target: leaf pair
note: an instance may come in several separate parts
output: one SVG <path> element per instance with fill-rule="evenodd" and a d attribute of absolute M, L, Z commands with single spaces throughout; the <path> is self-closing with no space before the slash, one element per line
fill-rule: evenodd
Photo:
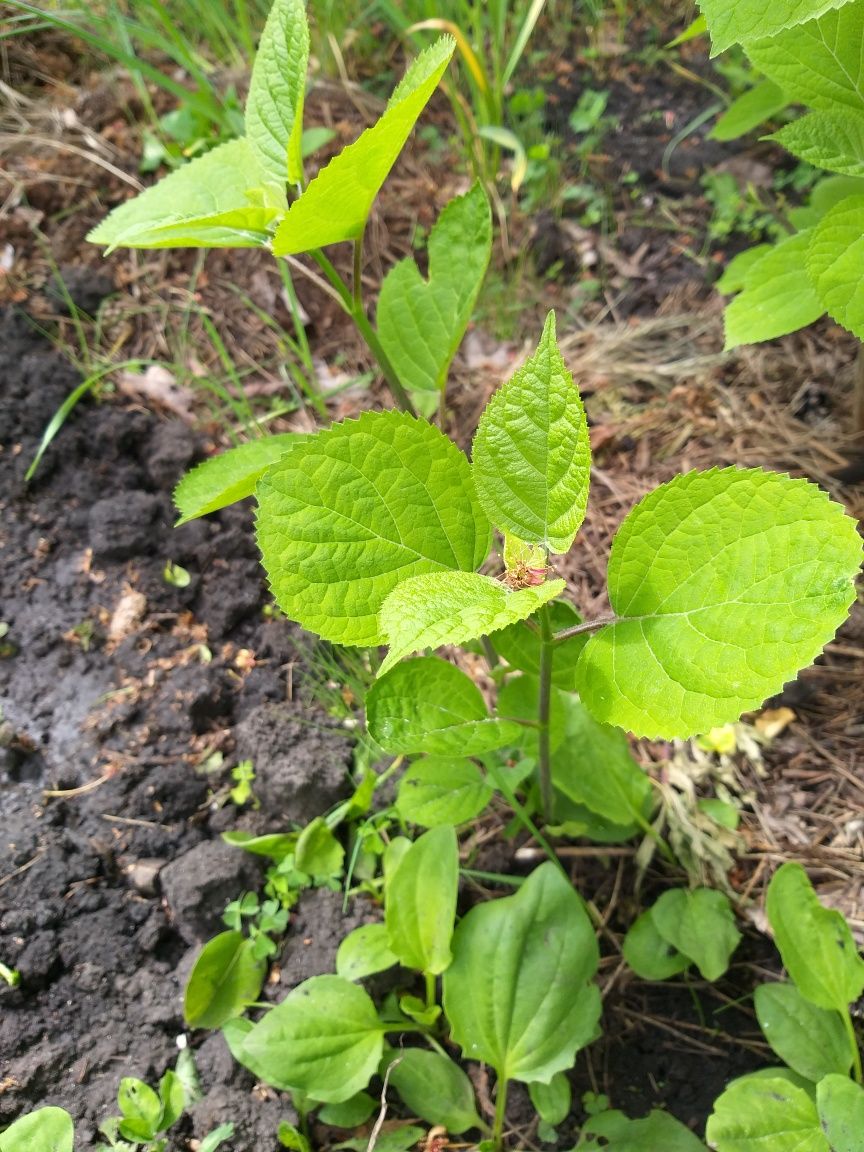
<path fill-rule="evenodd" d="M 140 248 L 183 247 L 271 247 L 276 255 L 287 255 L 361 237 L 374 200 L 416 122 L 442 76 L 456 45 L 444 36 L 412 63 L 381 118 L 334 158 L 289 206 L 285 184 L 302 187 L 302 119 L 309 49 L 309 31 L 303 0 L 275 0 L 265 26 L 253 68 L 245 114 L 246 135 L 191 161 L 116 211 L 88 234 L 88 239 L 111 250 L 120 246 Z"/>
<path fill-rule="evenodd" d="M 728 970 L 731 957 L 741 939 L 728 898 L 723 893 L 713 889 L 698 888 L 693 890 L 673 889 L 663 893 L 651 908 L 642 913 L 630 928 L 624 940 L 623 951 L 624 958 L 637 975 L 649 980 L 665 980 L 695 964 L 705 980 L 716 981 Z"/>

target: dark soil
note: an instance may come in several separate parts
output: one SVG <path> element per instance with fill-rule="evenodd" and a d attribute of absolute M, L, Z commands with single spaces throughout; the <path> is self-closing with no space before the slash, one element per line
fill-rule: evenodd
<path fill-rule="evenodd" d="M 154 1081 L 177 1057 L 183 979 L 198 945 L 219 930 L 225 903 L 260 883 L 256 860 L 222 843 L 218 832 L 233 825 L 262 830 L 318 815 L 345 793 L 351 747 L 330 721 L 287 698 L 287 669 L 296 657 L 292 625 L 262 618 L 263 590 L 246 507 L 174 530 L 169 489 L 199 450 L 189 430 L 137 410 L 85 403 L 74 411 L 29 488 L 22 477 L 47 422 L 78 380 L 21 314 L 7 313 L 0 320 L 1 489 L 3 534 L 2 619 L 10 626 L 0 672 L 3 729 L 0 751 L 0 960 L 22 974 L 19 989 L 0 985 L 0 1125 L 39 1104 L 60 1103 L 78 1120 L 78 1148 L 90 1148 L 96 1123 L 115 1112 L 117 1083 L 126 1074 Z M 254 1099 L 251 1077 L 231 1062 L 220 1038 L 199 1036 L 198 1066 L 207 1095 L 180 1134 L 200 1136 L 219 1121 L 235 1120 L 238 1149 L 274 1149 L 277 1120 L 288 1112 L 284 1101 Z M 304 962 L 282 964 L 283 988 L 332 965 L 339 930 L 333 918 L 322 935 L 300 913 Z M 224 805 L 227 768 L 242 756 L 253 759 L 262 809 L 246 814 Z M 193 580 L 185 590 L 166 584 L 161 573 L 168 558 L 188 568 Z M 224 753 L 225 772 L 206 775 L 202 767 L 215 750 Z"/>

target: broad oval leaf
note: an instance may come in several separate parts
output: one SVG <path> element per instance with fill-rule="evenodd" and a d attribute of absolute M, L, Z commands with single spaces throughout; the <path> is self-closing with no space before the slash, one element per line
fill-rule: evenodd
<path fill-rule="evenodd" d="M 622 950 L 623 957 L 634 972 L 644 980 L 657 981 L 665 980 L 686 970 L 690 966 L 691 960 L 660 934 L 655 923 L 651 909 L 646 909 L 636 920 L 629 929 L 624 939 Z"/>
<path fill-rule="evenodd" d="M 459 825 L 472 819 L 484 809 L 492 797 L 493 789 L 472 761 L 462 758 L 438 756 L 429 756 L 418 760 L 411 765 L 400 780 L 396 801 L 396 809 L 402 819 L 424 827 L 436 827 L 443 824 Z"/>
<path fill-rule="evenodd" d="M 491 633 L 534 615 L 538 609 L 564 591 L 565 582 L 559 579 L 513 591 L 497 579 L 474 572 L 440 572 L 416 576 L 403 581 L 389 593 L 381 608 L 379 623 L 391 647 L 381 666 L 380 674 L 384 674 L 404 657 L 428 648 L 436 648 L 446 644 L 458 645 Z"/>
<path fill-rule="evenodd" d="M 777 0 L 769 6 L 761 0 L 737 0 L 732 5 L 726 0 L 699 0 L 699 6 L 705 16 L 712 43 L 712 56 L 716 55 L 738 42 L 746 45 L 749 53 L 754 46 L 751 42 L 759 41 L 810 20 L 833 8 L 839 7 L 848 0 Z"/>
<path fill-rule="evenodd" d="M 261 476 L 284 455 L 287 450 L 306 437 L 302 434 L 286 433 L 266 437 L 245 443 L 204 461 L 185 474 L 175 488 L 172 498 L 180 514 L 177 526 L 227 506 L 252 495 Z"/>
<path fill-rule="evenodd" d="M 844 108 L 840 114 L 824 111 L 811 112 L 786 125 L 770 137 L 782 145 L 800 159 L 827 170 L 855 177 L 864 177 L 864 113 Z"/>
<path fill-rule="evenodd" d="M 775 1053 L 798 1074 L 815 1083 L 830 1073 L 848 1074 L 852 1061 L 852 1057 L 842 1017 L 838 1012 L 818 1007 L 805 999 L 793 983 L 774 983 L 760 986 L 755 991 L 754 1001 L 758 1021 L 765 1036 Z"/>
<path fill-rule="evenodd" d="M 745 283 L 742 290 L 724 311 L 725 347 L 727 351 L 740 345 L 770 340 L 797 330 L 812 323 L 824 313 L 825 307 L 807 278 L 801 275 L 808 249 L 810 233 L 805 231 L 788 237 L 774 245 L 763 255 L 747 267 Z"/>
<path fill-rule="evenodd" d="M 557 1072 L 548 1083 L 536 1082 L 529 1084 L 529 1095 L 534 1108 L 545 1123 L 554 1126 L 563 1122 L 569 1114 L 572 1106 L 572 1092 L 569 1081 L 563 1072 Z"/>
<path fill-rule="evenodd" d="M 220 1027 L 228 1020 L 243 1013 L 246 1007 L 258 998 L 266 972 L 266 962 L 255 958 L 253 942 L 238 931 L 226 931 L 207 942 L 196 960 L 189 977 L 184 994 L 184 1018 L 189 1027 L 214 1029 Z"/>
<path fill-rule="evenodd" d="M 649 778 L 633 760 L 626 737 L 621 730 L 599 723 L 577 698 L 563 694 L 556 700 L 564 715 L 564 737 L 552 757 L 552 780 L 555 788 L 576 804 L 584 806 L 614 825 L 646 824 L 646 810 L 650 803 L 652 788 Z"/>
<path fill-rule="evenodd" d="M 443 825 L 425 833 L 415 841 L 401 859 L 395 872 L 388 880 L 385 918 L 389 947 L 403 966 L 438 976 L 451 962 L 451 942 L 455 921 L 459 874 L 459 856 L 457 839 L 453 826 Z"/>
<path fill-rule="evenodd" d="M 539 712 L 540 681 L 538 676 L 529 673 L 516 676 L 509 676 L 498 692 L 497 715 L 523 721 L 514 741 L 529 754 L 536 757 L 539 751 L 537 721 Z M 564 740 L 566 733 L 568 702 L 572 694 L 554 686 L 551 690 L 549 726 L 550 751 L 554 754 Z"/>
<path fill-rule="evenodd" d="M 446 388 L 449 368 L 470 320 L 491 255 L 492 235 L 491 212 L 485 192 L 478 181 L 466 195 L 451 200 L 443 210 L 430 234 L 428 245 L 429 279 L 424 279 L 413 259 L 409 257 L 396 265 L 386 276 L 381 287 L 376 316 L 379 339 L 405 388 L 432 391 Z"/>
<path fill-rule="evenodd" d="M 673 889 L 663 893 L 651 908 L 652 920 L 659 934 L 674 948 L 692 961 L 706 980 L 716 981 L 727 971 L 731 957 L 741 939 L 728 897 L 717 889 L 698 888 L 693 890 Z"/>
<path fill-rule="evenodd" d="M 583 520 L 587 505 L 591 460 L 587 421 L 581 398 L 556 342 L 554 313 L 549 312 L 536 353 L 493 395 L 482 416 L 474 439 L 472 468 L 480 500 L 493 525 L 529 543 L 538 543 L 554 553 L 567 553 Z"/>
<path fill-rule="evenodd" d="M 811 231 L 806 260 L 806 265 L 821 304 L 833 318 L 860 339 L 864 339 L 864 274 L 861 269 L 864 256 L 864 194 L 845 199 L 831 209 Z"/>
<path fill-rule="evenodd" d="M 631 1119 L 619 1111 L 612 1110 L 588 1118 L 582 1130 L 582 1136 L 599 1137 L 604 1141 L 602 1148 L 609 1152 L 705 1152 L 705 1146 L 692 1132 L 670 1114 L 657 1110 L 652 1111 L 645 1118 Z M 589 1144 L 588 1149 L 599 1146 Z"/>
<path fill-rule="evenodd" d="M 265 247 L 269 243 L 271 225 L 284 211 L 286 202 L 284 188 L 274 187 L 259 166 L 256 155 L 245 137 L 221 145 L 185 164 L 133 199 L 119 206 L 87 235 L 87 241 L 106 246 L 109 253 L 119 247 L 144 248 L 207 247 Z"/>
<path fill-rule="evenodd" d="M 370 734 L 384 750 L 394 755 L 423 753 L 472 756 L 520 741 L 522 726 L 514 722 L 490 717 L 480 691 L 470 678 L 458 668 L 437 657 L 422 657 L 403 662 L 374 684 L 366 699 L 366 719 Z"/>
<path fill-rule="evenodd" d="M 734 1081 L 714 1104 L 714 1110 L 707 1123 L 706 1136 L 710 1147 L 718 1152 L 831 1152 L 828 1142 L 823 1135 L 815 1102 L 807 1091 L 781 1076 L 748 1076 Z"/>
<path fill-rule="evenodd" d="M 861 1152 L 864 1132 L 864 1089 L 846 1076 L 834 1073 L 826 1076 L 816 1087 L 817 1107 L 822 1128 L 828 1140 L 832 1152 Z"/>
<path fill-rule="evenodd" d="M 304 981 L 249 1031 L 242 1042 L 241 1051 L 250 1060 L 257 1075 L 282 1091 L 301 1091 L 324 1103 L 341 1103 L 364 1089 L 377 1069 L 383 1050 L 383 1027 L 371 998 L 357 985 L 336 975 L 321 975 Z"/>
<path fill-rule="evenodd" d="M 359 926 L 343 938 L 338 947 L 336 958 L 336 971 L 338 976 L 354 981 L 384 971 L 398 963 L 398 958 L 389 947 L 387 929 L 383 923 L 374 923 Z"/>
<path fill-rule="evenodd" d="M 491 530 L 476 497 L 468 463 L 454 443 L 431 425 L 401 412 L 368 413 L 320 432 L 291 448 L 259 482 L 257 533 L 264 563 L 276 601 L 291 618 L 329 641 L 351 645 L 371 645 L 386 642 L 377 616 L 388 593 L 406 578 L 428 572 L 450 570 L 474 571 L 488 555 Z"/>
<path fill-rule="evenodd" d="M 455 43 L 451 37 L 442 37 L 415 60 L 393 94 L 384 115 L 353 143 L 336 155 L 317 175 L 284 215 L 274 236 L 273 251 L 278 256 L 296 254 L 346 240 L 356 240 L 362 235 L 375 198 L 403 147 L 416 121 L 438 84 L 454 51 Z"/>
<path fill-rule="evenodd" d="M 724 141 L 735 140 L 751 131 L 774 116 L 788 105 L 789 99 L 779 86 L 767 79 L 758 82 L 733 101 L 719 118 L 709 134 L 709 138 Z"/>
<path fill-rule="evenodd" d="M 443 977 L 444 1005 L 454 1038 L 466 1058 L 491 1064 L 500 1080 L 549 1081 L 555 1073 L 571 1067 L 577 1051 L 594 1037 L 601 1008 L 599 993 L 592 981 L 600 957 L 591 922 L 577 894 L 551 861 L 535 869 L 515 895 L 473 907 L 459 924 L 453 940 L 454 961 Z"/>
<path fill-rule="evenodd" d="M 822 1008 L 845 1013 L 850 1005 L 864 993 L 864 965 L 846 920 L 840 912 L 822 906 L 802 865 L 787 861 L 773 876 L 767 891 L 766 910 L 784 966 L 800 992 L 810 1002 Z"/>
<path fill-rule="evenodd" d="M 309 50 L 309 32 L 303 0 L 275 0 L 267 18 L 253 66 L 245 112 L 247 138 L 263 169 L 275 184 L 284 185 L 289 179 L 296 184 L 302 177 L 302 117 Z"/>
<path fill-rule="evenodd" d="M 74 1128 L 71 1116 L 61 1107 L 47 1106 L 26 1114 L 16 1120 L 0 1134 L 0 1152 L 52 1152 L 73 1152 Z"/>
<path fill-rule="evenodd" d="M 763 243 L 741 252 L 734 256 L 724 270 L 722 275 L 715 284 L 717 291 L 726 295 L 738 292 L 747 287 L 750 271 L 762 257 L 772 250 L 772 245 Z"/>
<path fill-rule="evenodd" d="M 756 469 L 729 468 L 680 475 L 642 500 L 628 515 L 613 542 L 608 575 L 610 597 L 617 619 L 594 634 L 585 646 L 576 671 L 580 697 L 596 718 L 653 738 L 689 737 L 737 719 L 744 711 L 755 708 L 816 657 L 845 618 L 854 597 L 854 582 L 861 560 L 861 543 L 854 521 L 818 487 L 806 481 Z"/>
<path fill-rule="evenodd" d="M 757 69 L 780 86 L 793 100 L 819 110 L 833 111 L 845 107 L 857 110 L 864 110 L 864 75 L 861 68 L 861 45 L 864 34 L 864 7 L 859 3 L 817 0 L 784 0 L 803 9 L 810 9 L 806 24 L 801 22 L 757 43 L 747 45 L 747 52 Z M 758 5 L 759 0 L 745 0 Z"/>
<path fill-rule="evenodd" d="M 391 1068 L 389 1080 L 411 1112 L 431 1124 L 445 1126 L 448 1132 L 458 1135 L 472 1128 L 483 1129 L 486 1127 L 477 1114 L 472 1084 L 465 1072 L 453 1061 L 441 1053 L 417 1048 L 407 1048 L 399 1051 Z"/>

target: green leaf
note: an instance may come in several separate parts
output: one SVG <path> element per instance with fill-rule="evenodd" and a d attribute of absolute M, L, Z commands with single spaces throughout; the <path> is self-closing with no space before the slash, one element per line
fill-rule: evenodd
<path fill-rule="evenodd" d="M 741 939 L 728 897 L 717 889 L 698 888 L 693 890 L 674 889 L 664 892 L 651 908 L 652 919 L 659 934 L 674 948 L 692 961 L 706 980 L 715 981 L 727 971 L 731 957 Z"/>
<path fill-rule="evenodd" d="M 398 958 L 389 947 L 387 929 L 383 923 L 374 923 L 359 926 L 343 938 L 338 947 L 336 958 L 336 971 L 339 976 L 349 980 L 355 981 L 388 969 L 398 963 Z"/>
<path fill-rule="evenodd" d="M 513 590 L 497 579 L 474 572 L 438 572 L 413 577 L 403 581 L 389 593 L 381 608 L 379 623 L 391 647 L 378 673 L 384 674 L 404 657 L 427 648 L 436 648 L 446 644 L 457 645 L 493 632 L 534 615 L 538 609 L 565 590 L 565 581 L 558 579 L 536 586 Z"/>
<path fill-rule="evenodd" d="M 862 552 L 855 522 L 819 488 L 806 481 L 756 469 L 727 469 L 681 474 L 646 497 L 628 514 L 612 545 L 608 576 L 610 599 L 617 618 L 589 638 L 576 669 L 580 696 L 595 718 L 627 728 L 641 735 L 670 739 L 704 733 L 759 705 L 817 656 L 846 617 Z"/>
<path fill-rule="evenodd" d="M 206 943 L 195 962 L 184 991 L 184 1018 L 188 1026 L 212 1029 L 219 1028 L 232 1017 L 241 1015 L 247 1006 L 256 1000 L 260 992 L 266 971 L 266 963 L 255 959 L 252 942 L 237 931 L 227 931 L 218 935 Z"/>
<path fill-rule="evenodd" d="M 586 807 L 610 823 L 618 825 L 643 824 L 652 793 L 650 780 L 634 761 L 625 735 L 621 730 L 599 723 L 576 697 L 562 694 L 558 700 L 564 715 L 564 738 L 552 757 L 551 769 L 554 787 L 575 803 Z"/>
<path fill-rule="evenodd" d="M 715 285 L 716 289 L 722 294 L 732 294 L 738 292 L 747 286 L 751 269 L 764 255 L 773 250 L 772 245 L 766 243 L 757 245 L 738 254 L 732 258 Z"/>
<path fill-rule="evenodd" d="M 239 847 L 253 855 L 265 856 L 277 862 L 281 861 L 287 855 L 295 850 L 298 834 L 294 832 L 290 833 L 272 833 L 256 836 L 246 830 L 234 829 L 222 833 L 222 840 L 232 846 Z"/>
<path fill-rule="evenodd" d="M 317 817 L 305 827 L 297 840 L 295 862 L 296 869 L 308 875 L 315 883 L 323 884 L 332 879 L 338 879 L 342 875 L 345 851 L 343 847 L 338 841 L 322 817 Z"/>
<path fill-rule="evenodd" d="M 87 235 L 87 241 L 106 246 L 109 253 L 119 247 L 144 248 L 206 247 L 266 247 L 270 239 L 270 226 L 285 210 L 285 189 L 276 189 L 269 184 L 248 141 L 241 137 L 221 145 L 183 165 L 133 199 L 119 206 Z"/>
<path fill-rule="evenodd" d="M 822 15 L 816 12 L 809 13 L 820 18 L 788 28 L 774 36 L 746 46 L 747 53 L 757 69 L 780 86 L 793 101 L 827 112 L 839 111 L 838 105 L 861 111 L 864 107 L 864 72 L 862 68 L 861 45 L 864 34 L 864 6 L 859 2 L 840 5 L 820 3 Z"/>
<path fill-rule="evenodd" d="M 761 985 L 756 989 L 754 999 L 757 1017 L 762 1031 L 775 1053 L 795 1071 L 808 1080 L 817 1082 L 830 1073 L 848 1074 L 852 1060 L 849 1044 L 842 1017 L 838 1012 L 821 1008 L 807 1001 L 792 982 Z"/>
<path fill-rule="evenodd" d="M 455 922 L 459 875 L 459 856 L 457 839 L 453 826 L 443 825 L 425 833 L 416 840 L 405 854 L 388 884 L 385 918 L 389 947 L 403 966 L 437 976 L 449 966 L 452 958 L 450 946 Z"/>
<path fill-rule="evenodd" d="M 321 975 L 304 981 L 252 1028 L 242 1043 L 242 1054 L 253 1061 L 255 1073 L 282 1091 L 301 1091 L 324 1103 L 341 1103 L 366 1087 L 376 1070 L 383 1051 L 383 1028 L 371 998 L 357 985 L 336 975 Z"/>
<path fill-rule="evenodd" d="M 534 870 L 515 895 L 475 906 L 460 922 L 453 941 L 454 961 L 443 977 L 444 1006 L 455 1040 L 467 1058 L 491 1064 L 500 1080 L 549 1081 L 555 1073 L 571 1067 L 577 1050 L 592 1040 L 601 1011 L 599 994 L 592 980 L 598 964 L 598 949 L 591 923 L 579 897 L 551 861 Z"/>
<path fill-rule="evenodd" d="M 203 462 L 185 474 L 174 489 L 173 498 L 180 515 L 177 526 L 253 495 L 257 483 L 262 475 L 301 439 L 307 439 L 302 434 L 286 433 L 257 439 L 228 450 Z"/>
<path fill-rule="evenodd" d="M 198 1152 L 215 1152 L 227 1140 L 232 1138 L 234 1134 L 234 1124 L 230 1122 L 220 1125 L 214 1129 L 201 1141 Z"/>
<path fill-rule="evenodd" d="M 372 1114 L 378 1109 L 378 1104 L 367 1092 L 360 1092 L 346 1101 L 338 1104 L 328 1104 L 318 1112 L 317 1119 L 322 1123 L 337 1127 L 353 1129 L 366 1122 Z"/>
<path fill-rule="evenodd" d="M 760 80 L 731 103 L 719 118 L 709 134 L 709 138 L 721 141 L 732 141 L 750 132 L 785 108 L 789 104 L 789 99 L 779 86 L 770 80 Z"/>
<path fill-rule="evenodd" d="M 655 923 L 651 909 L 647 909 L 632 924 L 625 937 L 622 948 L 624 958 L 632 970 L 644 980 L 663 981 L 686 970 L 692 961 L 660 934 Z"/>
<path fill-rule="evenodd" d="M 705 1152 L 705 1147 L 699 1139 L 679 1121 L 667 1113 L 655 1109 L 642 1119 L 630 1119 L 619 1111 L 611 1110 L 589 1118 L 583 1127 L 582 1134 L 603 1139 L 605 1152 L 681 1152 Z"/>
<path fill-rule="evenodd" d="M 426 1132 L 421 1128 L 415 1125 L 405 1125 L 380 1133 L 374 1144 L 375 1152 L 407 1152 L 415 1147 L 421 1139 L 426 1136 Z M 347 1140 L 332 1147 L 336 1149 L 348 1149 L 352 1152 L 368 1152 L 369 1136 L 363 1136 Z"/>
<path fill-rule="evenodd" d="M 522 622 L 497 631 L 492 642 L 496 652 L 513 668 L 539 676 L 541 639 L 538 631 Z M 572 637 L 555 645 L 552 672 L 552 684 L 564 689 L 575 690 L 575 670 L 578 658 L 588 638 L 587 634 Z M 554 600 L 548 606 L 550 625 L 555 633 L 582 623 L 582 618 L 573 606 L 566 600 Z"/>
<path fill-rule="evenodd" d="M 491 256 L 492 230 L 490 206 L 479 181 L 466 195 L 450 200 L 430 233 L 428 245 L 429 276 L 425 280 L 413 259 L 407 258 L 396 265 L 385 278 L 381 288 L 377 310 L 377 324 L 380 341 L 405 388 L 434 391 L 445 389 L 450 365 L 467 328 Z"/>
<path fill-rule="evenodd" d="M 118 1126 L 119 1133 L 126 1139 L 150 1141 L 159 1133 L 159 1123 L 162 1113 L 162 1103 L 154 1089 L 139 1079 L 131 1077 L 121 1079 L 118 1091 L 118 1106 L 124 1118 Z"/>
<path fill-rule="evenodd" d="M 715 1103 L 713 1112 L 707 1123 L 706 1135 L 709 1146 L 719 1152 L 830 1152 L 829 1145 L 822 1132 L 815 1103 L 806 1090 L 779 1076 L 773 1077 L 748 1076 L 734 1081 Z"/>
<path fill-rule="evenodd" d="M 842 114 L 823 111 L 811 112 L 786 125 L 769 137 L 782 145 L 797 157 L 815 166 L 839 173 L 856 177 L 864 177 L 864 112 L 843 109 Z"/>
<path fill-rule="evenodd" d="M 436 657 L 422 657 L 403 662 L 374 684 L 366 699 L 366 717 L 369 733 L 384 750 L 394 755 L 424 753 L 448 756 L 459 755 L 472 756 L 519 741 L 523 728 L 514 722 L 490 718 L 480 691 L 469 677 L 453 665 Z"/>
<path fill-rule="evenodd" d="M 431 1124 L 444 1126 L 449 1133 L 460 1134 L 472 1128 L 481 1129 L 485 1127 L 476 1110 L 473 1087 L 467 1075 L 456 1063 L 440 1053 L 417 1048 L 408 1048 L 394 1054 L 395 1060 L 390 1073 L 390 1080 L 410 1112 Z"/>
<path fill-rule="evenodd" d="M 750 42 L 773 36 L 785 29 L 799 25 L 847 2 L 847 0 L 779 0 L 769 6 L 760 0 L 737 0 L 734 4 L 727 0 L 699 0 L 699 6 L 705 16 L 712 43 L 712 57 L 736 43 L 745 43 L 749 54 L 753 46 Z"/>
<path fill-rule="evenodd" d="M 727 351 L 740 345 L 773 339 L 804 327 L 818 319 L 825 312 L 825 305 L 819 298 L 814 287 L 802 273 L 810 239 L 810 231 L 804 231 L 783 239 L 747 268 L 744 288 L 724 311 L 725 347 Z"/>
<path fill-rule="evenodd" d="M 571 1112 L 572 1094 L 569 1082 L 563 1072 L 557 1072 L 547 1083 L 539 1082 L 529 1084 L 529 1094 L 533 1105 L 538 1114 L 545 1123 L 555 1126 L 563 1122 Z"/>
<path fill-rule="evenodd" d="M 72 1118 L 64 1109 L 52 1106 L 40 1108 L 17 1119 L 0 1134 L 0 1152 L 52 1152 L 73 1152 L 74 1130 Z"/>
<path fill-rule="evenodd" d="M 846 1013 L 849 1004 L 857 1000 L 864 991 L 864 960 L 860 957 L 847 922 L 840 912 L 822 906 L 802 866 L 794 862 L 787 862 L 775 874 L 768 887 L 766 910 L 784 966 L 800 992 L 807 1000 L 821 1008 Z"/>
<path fill-rule="evenodd" d="M 822 1128 L 833 1152 L 861 1152 L 864 1129 L 864 1089 L 844 1075 L 828 1074 L 817 1086 L 817 1106 Z"/>
<path fill-rule="evenodd" d="M 382 117 L 353 143 L 344 149 L 320 171 L 283 217 L 274 237 L 273 250 L 277 256 L 297 254 L 338 242 L 357 239 L 362 235 L 375 198 L 403 147 L 416 121 L 441 79 L 455 48 L 455 40 L 443 36 L 416 59 L 395 91 Z"/>
<path fill-rule="evenodd" d="M 309 32 L 303 0 L 276 0 L 270 10 L 261 38 L 253 66 L 245 112 L 247 138 L 263 169 L 275 185 L 283 185 L 290 179 L 297 184 L 302 177 L 302 116 L 309 49 Z"/>
<path fill-rule="evenodd" d="M 556 553 L 568 552 L 586 512 L 591 464 L 587 422 L 580 395 L 557 347 L 554 313 L 549 312 L 536 353 L 495 393 L 481 416 L 473 446 L 473 472 L 480 500 L 493 525 L 529 543 L 537 543 Z"/>
<path fill-rule="evenodd" d="M 377 620 L 387 594 L 407 577 L 435 571 L 473 571 L 487 558 L 491 531 L 476 496 L 468 462 L 456 445 L 433 426 L 401 412 L 368 413 L 320 432 L 291 448 L 258 484 L 258 541 L 274 595 L 283 611 L 308 630 L 336 643 L 369 647 L 387 640 Z"/>
<path fill-rule="evenodd" d="M 493 789 L 473 762 L 465 759 L 440 756 L 430 756 L 418 760 L 409 767 L 400 781 L 396 801 L 396 809 L 401 819 L 429 828 L 445 824 L 458 825 L 470 821 L 485 808 L 492 796 Z"/>
<path fill-rule="evenodd" d="M 171 1127 L 181 1116 L 187 1103 L 186 1092 L 183 1082 L 174 1070 L 170 1069 L 163 1074 L 159 1084 L 159 1097 L 162 1105 L 162 1109 L 158 1127 L 158 1131 L 164 1131 Z"/>
<path fill-rule="evenodd" d="M 864 196 L 855 196 L 844 200 L 831 209 L 811 231 L 806 259 L 806 266 L 821 306 L 838 322 L 860 339 L 864 338 L 864 278 L 861 263 L 864 252 Z"/>

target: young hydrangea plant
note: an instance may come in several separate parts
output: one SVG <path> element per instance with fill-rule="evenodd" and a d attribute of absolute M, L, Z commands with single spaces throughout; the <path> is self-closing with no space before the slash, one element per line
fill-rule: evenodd
<path fill-rule="evenodd" d="M 555 657 L 564 651 L 582 707 L 596 721 L 648 737 L 671 739 L 700 734 L 757 707 L 819 654 L 849 612 L 863 548 L 854 521 L 815 484 L 768 471 L 730 467 L 680 475 L 649 494 L 627 515 L 612 544 L 608 573 L 611 616 L 555 628 L 553 607 L 563 597 L 565 582 L 551 573 L 550 556 L 568 553 L 586 513 L 590 476 L 589 434 L 582 401 L 558 349 L 551 313 L 536 352 L 494 395 L 480 420 L 470 461 L 440 430 L 403 412 L 369 412 L 310 436 L 283 437 L 233 450 L 191 472 L 176 490 L 177 505 L 186 520 L 256 489 L 258 540 L 273 594 L 284 612 L 312 632 L 337 644 L 390 647 L 366 704 L 371 735 L 390 753 L 470 757 L 524 741 L 526 719 L 536 732 L 540 782 L 547 813 L 551 810 L 550 753 L 562 738 L 562 688 L 555 688 Z M 417 654 L 486 637 L 512 653 L 515 625 L 537 646 L 518 701 L 510 693 L 492 714 L 467 674 L 439 657 Z M 504 537 L 505 573 L 487 575 L 494 529 Z"/>

